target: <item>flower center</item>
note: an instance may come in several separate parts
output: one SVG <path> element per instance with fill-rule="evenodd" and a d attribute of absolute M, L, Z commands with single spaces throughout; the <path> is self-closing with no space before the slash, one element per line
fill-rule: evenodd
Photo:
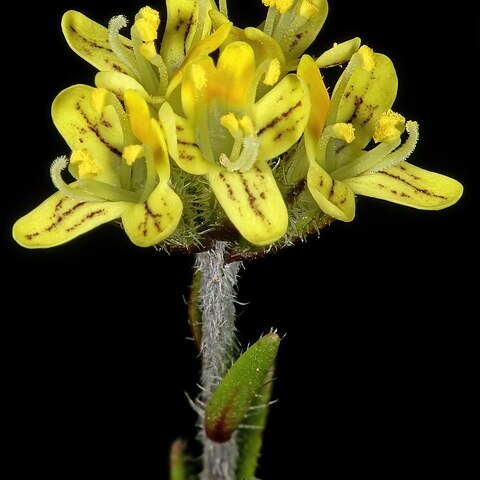
<path fill-rule="evenodd" d="M 223 150 L 219 156 L 219 163 L 230 171 L 239 171 L 244 172 L 250 169 L 256 161 L 259 150 L 259 141 L 254 128 L 251 118 L 247 115 L 238 118 L 231 112 L 220 117 L 220 124 L 229 131 L 233 142 L 229 156 Z"/>
<path fill-rule="evenodd" d="M 135 203 L 140 203 L 145 201 L 154 189 L 158 181 L 153 154 L 149 146 L 131 145 L 124 149 L 123 156 L 119 166 L 119 174 L 120 186 L 113 185 L 94 179 L 102 171 L 88 151 L 84 150 L 74 150 L 69 161 L 66 156 L 59 157 L 52 163 L 50 171 L 52 180 L 56 188 L 69 198 L 79 201 L 89 201 L 98 202 L 111 201 L 116 202 L 123 201 Z M 62 172 L 69 164 L 77 166 L 78 180 L 72 184 L 67 184 L 62 177 Z"/>

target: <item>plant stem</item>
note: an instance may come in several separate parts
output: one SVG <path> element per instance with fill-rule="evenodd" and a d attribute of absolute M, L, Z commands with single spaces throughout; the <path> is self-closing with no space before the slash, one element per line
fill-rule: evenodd
<path fill-rule="evenodd" d="M 239 270 L 241 266 L 240 262 L 225 264 L 224 259 L 226 242 L 216 242 L 213 249 L 196 255 L 196 267 L 201 274 L 199 305 L 202 315 L 202 330 L 201 353 L 202 362 L 201 381 L 202 390 L 199 399 L 201 404 L 207 403 L 211 395 L 238 355 L 238 345 L 235 333 L 235 312 L 236 288 Z M 201 480 L 234 480 L 238 454 L 238 449 L 235 433 L 229 441 L 222 444 L 214 442 L 207 438 L 204 429 L 202 418 L 200 436 L 203 443 L 203 470 L 201 474 Z"/>

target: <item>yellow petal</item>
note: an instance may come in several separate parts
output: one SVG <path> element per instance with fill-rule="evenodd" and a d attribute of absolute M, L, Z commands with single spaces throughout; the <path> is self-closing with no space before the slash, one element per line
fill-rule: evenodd
<path fill-rule="evenodd" d="M 346 222 L 352 221 L 355 215 L 355 201 L 354 194 L 351 188 L 342 181 L 336 181 L 321 167 L 316 162 L 311 162 L 307 177 L 307 184 L 310 192 L 322 211 L 333 218 Z"/>
<path fill-rule="evenodd" d="M 288 214 L 285 204 L 269 166 L 263 162 L 257 164 L 247 172 L 231 172 L 218 168 L 214 169 L 208 176 L 211 187 L 219 202 L 228 217 L 243 237 L 251 243 L 257 245 L 268 245 L 279 239 L 285 234 L 288 224 Z"/>
<path fill-rule="evenodd" d="M 225 47 L 229 44 L 236 41 L 242 41 L 248 43 L 253 49 L 255 53 L 255 58 L 257 65 L 268 59 L 278 59 L 283 70 L 285 67 L 285 57 L 280 45 L 269 35 L 257 28 L 253 27 L 247 27 L 243 29 L 233 26 L 231 26 L 227 39 L 222 43 L 221 48 Z M 212 9 L 209 13 L 215 30 L 221 26 L 229 22 L 227 18 L 218 11 Z"/>
<path fill-rule="evenodd" d="M 130 122 L 131 128 L 135 136 L 144 144 L 149 145 L 152 149 L 157 161 L 160 159 L 164 161 L 168 158 L 165 140 L 161 129 L 156 119 L 151 117 L 149 107 L 145 100 L 135 91 L 129 90 L 124 93 L 124 100 Z"/>
<path fill-rule="evenodd" d="M 369 48 L 364 46 L 351 58 L 359 63 L 354 69 L 348 82 L 343 91 L 334 90 L 332 97 L 332 109 L 335 104 L 337 95 L 341 95 L 336 111 L 330 111 L 328 119 L 328 124 L 341 122 L 348 123 L 354 124 L 356 137 L 354 143 L 363 149 L 371 140 L 377 123 L 381 115 L 392 106 L 397 93 L 398 81 L 394 66 L 390 59 L 384 55 L 374 53 L 368 54 Z M 357 59 L 363 55 L 367 56 L 366 61 Z M 337 85 L 343 85 L 340 79 Z M 348 66 L 345 72 L 348 76 Z"/>
<path fill-rule="evenodd" d="M 173 150 L 170 150 L 170 154 L 179 167 L 188 173 L 198 175 L 206 174 L 208 172 L 215 166 L 206 160 L 202 154 L 196 139 L 195 128 L 182 117 L 175 116 L 176 125 L 177 151 Z"/>
<path fill-rule="evenodd" d="M 72 50 L 89 63 L 101 71 L 116 71 L 124 73 L 128 75 L 134 75 L 131 69 L 119 60 L 110 47 L 108 30 L 79 12 L 71 10 L 65 13 L 62 19 L 62 30 L 67 41 Z M 132 41 L 120 35 L 120 42 L 128 49 L 132 49 Z"/>
<path fill-rule="evenodd" d="M 181 87 L 181 98 L 182 106 L 185 117 L 194 121 L 196 118 L 199 99 L 203 102 L 207 101 L 208 97 L 218 97 L 222 95 L 223 91 L 223 85 L 218 75 L 212 57 L 204 56 L 190 63 L 185 70 Z"/>
<path fill-rule="evenodd" d="M 248 93 L 254 78 L 256 68 L 254 51 L 251 46 L 244 42 L 233 42 L 226 47 L 221 53 L 217 63 L 218 79 L 222 88 L 222 95 L 227 105 L 227 110 L 240 106 L 243 106 L 246 102 Z"/>
<path fill-rule="evenodd" d="M 335 43 L 333 47 L 326 51 L 321 55 L 315 61 L 318 67 L 323 68 L 342 64 L 348 62 L 354 53 L 357 52 L 360 47 L 361 43 L 361 39 L 359 37 L 355 37 L 339 44 Z"/>
<path fill-rule="evenodd" d="M 123 99 L 123 94 L 128 90 L 132 90 L 138 93 L 141 97 L 147 101 L 150 100 L 150 96 L 139 82 L 130 76 L 119 72 L 99 72 L 95 77 L 95 83 L 97 87 L 104 88 L 112 92 L 119 97 Z"/>
<path fill-rule="evenodd" d="M 133 204 L 129 204 L 122 216 L 122 222 L 125 230 L 131 241 L 136 245 L 142 247 L 147 247 L 152 246 L 164 240 L 172 234 L 176 228 L 180 220 L 182 214 L 183 206 L 181 201 L 177 194 L 165 183 L 160 183 L 155 189 L 145 203 Z"/>
<path fill-rule="evenodd" d="M 127 206 L 128 202 L 85 202 L 73 200 L 64 196 L 61 192 L 57 192 L 32 211 L 17 221 L 13 227 L 13 238 L 22 246 L 28 248 L 48 248 L 63 244 L 96 227 L 120 217 Z"/>
<path fill-rule="evenodd" d="M 208 55 L 218 49 L 228 36 L 232 25 L 233 24 L 229 23 L 221 26 L 214 32 L 199 43 L 185 58 L 182 64 L 175 68 L 173 77 L 167 89 L 167 96 L 170 96 L 177 86 L 181 83 L 184 71 L 191 62 L 197 58 Z M 162 41 L 162 48 L 164 44 Z"/>
<path fill-rule="evenodd" d="M 136 91 L 126 91 L 124 94 L 124 99 L 125 105 L 129 118 L 131 127 L 134 134 L 142 143 L 147 144 L 151 141 L 150 122 L 150 111 L 147 103 Z"/>
<path fill-rule="evenodd" d="M 160 124 L 166 144 L 168 148 L 168 151 L 173 158 L 178 158 L 178 149 L 176 129 L 176 119 L 175 114 L 171 106 L 168 102 L 164 102 L 161 106 L 158 113 Z"/>
<path fill-rule="evenodd" d="M 106 116 L 94 108 L 92 100 L 92 93 L 97 89 L 82 85 L 77 85 L 68 88 L 60 93 L 53 102 L 52 109 L 52 115 L 55 125 L 67 143 L 71 150 L 86 150 L 95 158 L 95 162 L 99 165 L 101 172 L 95 179 L 119 187 L 118 167 L 121 160 L 123 145 L 123 132 L 119 121 L 115 119 L 114 111 L 106 110 Z"/>
<path fill-rule="evenodd" d="M 173 74 L 181 65 L 190 49 L 195 32 L 198 15 L 198 2 L 191 0 L 166 0 L 168 15 L 163 38 L 161 45 L 161 51 L 160 53 L 164 60 L 168 70 L 169 77 L 171 78 Z M 208 23 L 210 20 L 207 15 Z"/>
<path fill-rule="evenodd" d="M 315 153 L 317 144 L 323 131 L 330 103 L 330 99 L 318 67 L 312 57 L 308 55 L 303 55 L 298 66 L 297 74 L 303 78 L 309 87 L 311 106 L 308 124 L 305 130 L 305 145 L 308 159 L 312 162 L 315 158 Z"/>
<path fill-rule="evenodd" d="M 285 67 L 285 57 L 280 45 L 269 35 L 258 29 L 253 27 L 248 27 L 243 30 L 244 34 L 244 38 L 239 38 L 239 40 L 244 40 L 252 47 L 255 53 L 255 59 L 258 66 L 265 60 L 270 59 L 278 59 L 283 70 Z"/>
<path fill-rule="evenodd" d="M 294 8 L 286 13 L 282 19 L 281 27 L 277 26 L 274 32 L 274 38 L 276 38 L 285 54 L 285 58 L 288 60 L 299 58 L 317 37 L 328 15 L 328 2 L 324 0 L 300 0 Z"/>
<path fill-rule="evenodd" d="M 260 143 L 259 160 L 269 160 L 282 154 L 300 138 L 307 124 L 310 111 L 310 100 L 306 83 L 296 75 L 290 74 L 285 77 L 253 106 L 253 117 Z"/>
<path fill-rule="evenodd" d="M 377 173 L 344 180 L 352 189 L 357 194 L 368 196 L 419 209 L 438 210 L 451 206 L 459 200 L 463 192 L 463 186 L 457 181 L 449 177 L 417 167 L 407 162 L 403 162 L 399 165 Z"/>

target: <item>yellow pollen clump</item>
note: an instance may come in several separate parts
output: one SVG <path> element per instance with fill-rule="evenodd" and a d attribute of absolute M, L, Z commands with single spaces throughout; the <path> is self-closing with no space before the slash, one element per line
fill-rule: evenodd
<path fill-rule="evenodd" d="M 400 136 L 403 131 L 405 124 L 405 118 L 400 114 L 393 111 L 389 109 L 381 115 L 376 125 L 374 133 L 373 138 L 375 142 L 383 142 L 392 140 L 396 139 Z"/>
<path fill-rule="evenodd" d="M 90 178 L 101 173 L 101 170 L 95 161 L 92 155 L 86 150 L 77 149 L 72 152 L 70 159 L 70 163 L 77 166 L 79 178 Z"/>
<path fill-rule="evenodd" d="M 239 120 L 239 125 L 245 135 L 253 135 L 254 133 L 254 128 L 253 123 L 250 117 L 246 115 Z"/>
<path fill-rule="evenodd" d="M 138 31 L 141 37 L 144 42 L 153 42 L 157 38 L 157 34 L 160 23 L 160 19 L 159 12 L 147 6 L 142 8 L 140 10 L 134 25 Z"/>
<path fill-rule="evenodd" d="M 304 0 L 306 1 L 303 1 L 300 7 L 300 15 L 303 17 L 308 19 L 315 15 L 318 11 L 318 10 L 317 6 L 308 0 Z"/>
<path fill-rule="evenodd" d="M 362 63 L 362 68 L 368 72 L 372 71 L 375 67 L 375 62 L 374 51 L 369 47 L 365 45 L 358 50 L 358 55 L 359 53 Z"/>
<path fill-rule="evenodd" d="M 122 155 L 123 158 L 127 164 L 127 165 L 132 166 L 135 161 L 140 157 L 144 155 L 144 147 L 141 145 L 129 145 L 124 148 Z"/>
<path fill-rule="evenodd" d="M 103 111 L 106 105 L 107 101 L 107 97 L 109 93 L 105 88 L 97 88 L 92 91 L 91 96 L 92 106 L 96 113 L 100 115 Z"/>
<path fill-rule="evenodd" d="M 355 136 L 355 129 L 351 123 L 337 123 L 333 125 L 332 129 L 335 137 L 343 140 L 350 144 L 354 140 Z"/>
<path fill-rule="evenodd" d="M 273 86 L 278 80 L 281 73 L 281 68 L 280 61 L 276 58 L 271 61 L 269 65 L 268 70 L 263 81 L 264 84 L 269 86 Z"/>
<path fill-rule="evenodd" d="M 229 130 L 229 131 L 232 135 L 239 130 L 239 123 L 234 114 L 232 113 L 228 113 L 230 114 L 223 115 L 220 120 L 221 125 L 225 128 Z"/>
<path fill-rule="evenodd" d="M 294 0 L 262 0 L 262 2 L 265 6 L 272 7 L 276 7 L 277 10 L 282 14 L 286 13 L 292 6 L 294 4 Z"/>

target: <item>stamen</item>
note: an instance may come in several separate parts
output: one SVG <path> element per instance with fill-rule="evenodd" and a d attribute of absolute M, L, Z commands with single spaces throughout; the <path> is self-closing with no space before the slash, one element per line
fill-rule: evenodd
<path fill-rule="evenodd" d="M 275 28 L 275 25 L 280 15 L 279 11 L 277 9 L 270 7 L 267 12 L 263 30 L 265 34 L 272 36 Z M 262 3 L 267 6 L 269 6 L 269 3 L 266 3 L 267 0 L 262 0 Z"/>
<path fill-rule="evenodd" d="M 204 35 L 204 30 L 207 23 L 205 18 L 207 9 L 205 4 L 205 0 L 197 0 L 197 6 L 198 16 L 197 21 L 194 26 L 194 34 L 192 40 L 187 48 L 187 55 L 190 53 L 191 49 L 195 47 L 202 39 Z"/>
<path fill-rule="evenodd" d="M 108 26 L 109 40 L 110 47 L 119 60 L 130 68 L 138 81 L 140 78 L 140 74 L 137 68 L 134 56 L 126 48 L 121 41 L 119 32 L 122 28 L 126 27 L 128 23 L 126 17 L 122 15 L 118 15 L 113 17 L 110 21 Z"/>
<path fill-rule="evenodd" d="M 270 7 L 274 7 L 282 14 L 286 13 L 292 6 L 294 4 L 295 0 L 262 0 L 262 3 L 266 6 Z"/>
<path fill-rule="evenodd" d="M 91 194 L 70 186 L 62 179 L 62 171 L 67 168 L 69 161 L 66 156 L 60 156 L 53 161 L 50 170 L 51 179 L 55 187 L 67 197 L 77 201 L 102 201 L 102 199 Z"/>
<path fill-rule="evenodd" d="M 243 137 L 239 122 L 235 116 L 231 111 L 230 113 L 222 116 L 220 120 L 220 124 L 227 129 L 234 139 L 234 142 L 229 159 L 223 152 L 220 156 L 219 161 L 222 165 L 226 167 L 237 160 L 240 154 L 242 145 L 242 139 Z"/>
<path fill-rule="evenodd" d="M 405 125 L 406 130 L 409 135 L 404 144 L 388 155 L 374 167 L 364 172 L 364 174 L 372 174 L 377 172 L 386 170 L 408 159 L 408 158 L 414 150 L 418 141 L 419 133 L 418 123 L 414 121 L 407 121 Z"/>
<path fill-rule="evenodd" d="M 398 138 L 402 134 L 405 127 L 405 118 L 400 114 L 388 109 L 387 111 L 382 113 L 375 127 L 373 138 L 376 143 L 383 142 L 391 140 Z"/>
<path fill-rule="evenodd" d="M 369 47 L 365 45 L 363 45 L 358 51 L 358 53 L 362 62 L 362 68 L 368 72 L 372 71 L 375 67 L 375 60 L 374 51 Z"/>
<path fill-rule="evenodd" d="M 83 179 L 75 182 L 75 187 L 71 186 L 64 181 L 61 175 L 63 170 L 68 167 L 68 158 L 64 156 L 56 158 L 52 164 L 50 170 L 52 181 L 55 187 L 67 197 L 77 201 L 91 201 L 95 202 L 116 201 L 120 201 L 137 202 L 139 197 L 137 193 L 122 189 L 105 183 L 90 179 Z"/>
<path fill-rule="evenodd" d="M 263 82 L 265 85 L 272 86 L 277 82 L 280 76 L 281 72 L 281 67 L 280 62 L 277 57 L 270 62 L 270 63 L 264 79 Z"/>
<path fill-rule="evenodd" d="M 138 201 L 140 203 L 145 202 L 153 191 L 157 183 L 157 172 L 155 168 L 155 160 L 152 149 L 149 145 L 145 145 L 145 159 L 146 173 L 144 186 L 143 193 Z"/>
<path fill-rule="evenodd" d="M 101 88 L 96 88 L 92 91 L 91 96 L 91 100 L 93 108 L 98 115 L 101 115 L 104 109 L 107 104 L 107 98 L 109 93 L 107 89 L 99 87 Z"/>
<path fill-rule="evenodd" d="M 122 157 L 129 166 L 132 166 L 138 158 L 144 155 L 144 149 L 143 145 L 129 145 L 124 148 L 122 155 Z"/>
<path fill-rule="evenodd" d="M 154 42 L 157 38 L 158 29 L 160 24 L 160 19 L 159 12 L 155 10 L 150 7 L 146 6 L 146 7 L 141 8 L 139 12 L 136 17 L 134 25 L 143 42 Z"/>
<path fill-rule="evenodd" d="M 70 163 L 77 166 L 78 171 L 78 175 L 80 178 L 91 177 L 95 176 L 101 173 L 101 169 L 100 168 L 91 154 L 86 150 L 77 149 L 73 151 L 70 159 Z"/>
<path fill-rule="evenodd" d="M 227 18 L 228 18 L 227 0 L 220 0 L 219 3 L 219 8 L 221 13 Z"/>
<path fill-rule="evenodd" d="M 329 155 L 328 146 L 331 139 L 336 139 L 345 141 L 347 143 L 351 143 L 355 137 L 354 130 L 355 130 L 352 124 L 342 123 L 335 123 L 337 124 L 326 126 L 317 144 L 315 159 L 318 164 L 328 172 L 335 170 L 336 167 L 334 155 Z"/>
<path fill-rule="evenodd" d="M 148 60 L 152 65 L 156 66 L 158 70 L 159 82 L 158 91 L 156 92 L 158 96 L 165 97 L 168 84 L 168 71 L 166 67 L 165 63 L 163 59 L 158 53 L 155 46 L 154 42 L 149 42 L 147 43 L 143 43 L 140 49 L 142 56 Z"/>
<path fill-rule="evenodd" d="M 259 86 L 262 76 L 266 75 L 263 83 L 266 84 L 266 79 L 268 75 L 269 69 L 271 68 L 273 60 L 265 60 L 256 68 L 255 75 L 248 89 L 247 98 L 247 103 L 254 103 L 257 95 L 257 90 Z M 280 65 L 279 63 L 279 68 L 281 68 Z"/>
<path fill-rule="evenodd" d="M 377 146 L 346 165 L 332 172 L 331 175 L 335 180 L 340 180 L 357 177 L 370 169 L 381 161 L 390 153 L 400 145 L 401 141 L 398 137 L 398 139 L 382 143 Z"/>

